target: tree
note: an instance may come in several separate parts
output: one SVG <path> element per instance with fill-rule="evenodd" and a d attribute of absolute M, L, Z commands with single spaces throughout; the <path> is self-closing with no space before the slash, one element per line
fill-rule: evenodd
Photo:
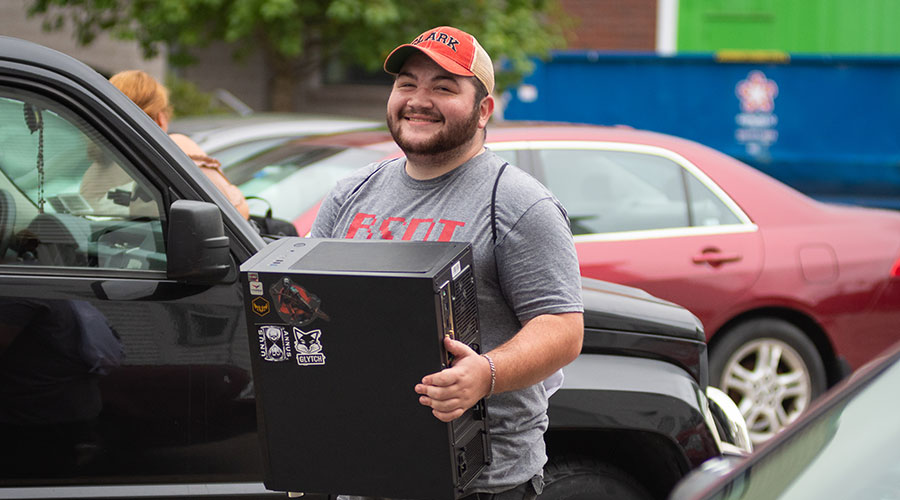
<path fill-rule="evenodd" d="M 45 30 L 58 29 L 72 22 L 79 44 L 90 44 L 99 32 L 105 31 L 117 38 L 137 41 L 147 57 L 155 56 L 164 45 L 173 65 L 192 63 L 191 50 L 219 40 L 233 44 L 235 58 L 261 53 L 268 71 L 268 94 L 271 110 L 297 110 L 295 96 L 314 85 L 325 61 L 334 58 L 375 71 L 392 48 L 433 26 L 452 25 L 474 34 L 497 62 L 503 60 L 503 71 L 498 73 L 498 87 L 509 85 L 534 68 L 529 56 L 546 54 L 549 49 L 562 45 L 562 15 L 555 0 L 153 0 L 31 0 L 29 15 L 43 16 Z"/>

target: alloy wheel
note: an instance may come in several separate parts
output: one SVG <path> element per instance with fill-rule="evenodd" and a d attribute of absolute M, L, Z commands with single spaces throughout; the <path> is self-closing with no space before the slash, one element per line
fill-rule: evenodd
<path fill-rule="evenodd" d="M 771 338 L 761 338 L 746 343 L 731 356 L 726 363 L 721 378 L 721 387 L 737 404 L 747 423 L 751 439 L 754 444 L 759 444 L 769 439 L 798 417 L 808 407 L 812 397 L 812 385 L 807 367 L 799 353 L 783 341 Z"/>

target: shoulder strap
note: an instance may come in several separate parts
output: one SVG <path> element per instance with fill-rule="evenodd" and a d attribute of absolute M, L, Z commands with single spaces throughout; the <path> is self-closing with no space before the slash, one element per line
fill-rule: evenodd
<path fill-rule="evenodd" d="M 359 183 L 358 183 L 350 193 L 351 195 L 357 192 L 368 180 L 389 163 L 400 158 L 391 158 L 383 161 L 370 173 Z"/>
<path fill-rule="evenodd" d="M 496 215 L 496 194 L 500 178 L 508 164 L 506 161 L 500 168 L 496 177 L 492 193 L 490 211 L 492 235 L 492 241 L 495 245 L 497 240 Z"/>

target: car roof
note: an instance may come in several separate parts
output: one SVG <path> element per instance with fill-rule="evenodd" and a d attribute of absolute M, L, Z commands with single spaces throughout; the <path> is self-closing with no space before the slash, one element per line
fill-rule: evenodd
<path fill-rule="evenodd" d="M 510 120 L 490 123 L 487 128 L 487 143 L 527 141 L 585 141 L 618 142 L 641 144 L 652 144 L 679 150 L 692 147 L 707 148 L 690 140 L 655 132 L 637 129 L 623 125 L 607 126 L 575 123 L 540 121 L 521 121 Z M 393 142 L 390 133 L 385 129 L 373 134 L 349 132 L 334 135 L 328 138 L 315 138 L 316 143 L 350 146 L 371 146 L 381 142 Z"/>
<path fill-rule="evenodd" d="M 106 80 L 95 71 L 83 63 L 63 53 L 35 43 L 17 38 L 0 35 L 0 60 L 19 62 L 31 66 L 44 68 L 54 73 L 61 74 L 77 81 L 95 85 Z"/>
<path fill-rule="evenodd" d="M 370 129 L 381 126 L 380 122 L 369 120 L 333 115 L 293 113 L 257 113 L 245 116 L 231 115 L 216 115 L 197 117 L 189 117 L 173 120 L 169 128 L 170 132 L 188 135 L 203 149 L 212 152 L 231 145 L 256 139 L 275 138 L 291 138 L 312 135 L 340 133 L 348 131 Z"/>

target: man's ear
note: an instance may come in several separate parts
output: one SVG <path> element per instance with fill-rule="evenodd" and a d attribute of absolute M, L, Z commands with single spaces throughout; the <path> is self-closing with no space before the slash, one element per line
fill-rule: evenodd
<path fill-rule="evenodd" d="M 492 95 L 488 95 L 484 98 L 483 98 L 479 108 L 479 128 L 485 128 L 494 110 L 495 103 Z"/>
<path fill-rule="evenodd" d="M 153 120 L 160 126 L 164 132 L 167 132 L 169 122 L 169 118 L 168 114 L 164 111 L 160 111 Z"/>

